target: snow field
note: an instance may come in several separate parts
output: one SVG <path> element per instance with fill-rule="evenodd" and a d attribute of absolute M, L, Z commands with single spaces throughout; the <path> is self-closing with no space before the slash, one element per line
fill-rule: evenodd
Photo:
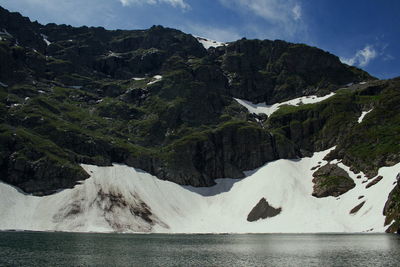
<path fill-rule="evenodd" d="M 100 167 L 88 165 L 81 165 L 92 177 L 71 189 L 67 189 L 53 195 L 42 197 L 29 196 L 6 184 L 0 182 L 0 229 L 14 229 L 56 231 L 100 232 L 148 232 L 171 233 L 305 233 L 328 232 L 385 232 L 384 217 L 382 213 L 389 192 L 393 189 L 397 174 L 400 170 L 400 163 L 394 166 L 381 168 L 378 173 L 384 177 L 378 184 L 366 189 L 364 174 L 360 180 L 344 164 L 338 163 L 340 167 L 344 168 L 355 181 L 356 187 L 338 198 L 330 197 L 319 199 L 311 196 L 313 184 L 311 168 L 322 162 L 321 166 L 328 163 L 322 160 L 329 150 L 315 153 L 313 157 L 294 160 L 279 160 L 271 162 L 256 170 L 247 172 L 247 177 L 243 179 L 217 179 L 217 185 L 207 188 L 198 188 L 177 185 L 171 182 L 160 180 L 146 172 L 122 165 L 115 165 L 111 167 Z M 282 207 L 282 212 L 278 216 L 254 222 L 247 222 L 247 215 L 263 196 L 275 208 Z M 151 212 L 151 222 L 130 211 L 143 208 L 144 204 Z M 366 204 L 355 214 L 349 214 L 350 210 L 365 200 Z M 121 202 L 112 202 L 111 198 L 118 198 Z"/>

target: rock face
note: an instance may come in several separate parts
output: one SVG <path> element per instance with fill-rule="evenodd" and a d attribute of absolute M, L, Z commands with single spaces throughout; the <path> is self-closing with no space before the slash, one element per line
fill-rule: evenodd
<path fill-rule="evenodd" d="M 345 82 L 354 79 L 354 69 L 343 65 L 337 57 L 314 47 L 300 44 L 293 44 L 278 40 L 274 41 L 264 40 L 252 40 L 242 39 L 229 45 L 223 57 L 222 67 L 228 78 L 231 86 L 227 89 L 232 96 L 249 100 L 256 103 L 263 102 L 271 104 L 287 99 L 295 98 L 298 95 L 307 95 L 319 93 L 321 87 L 329 90 L 334 90 L 339 85 L 347 84 Z M 357 77 L 358 80 L 368 79 L 368 77 L 362 75 Z"/>
<path fill-rule="evenodd" d="M 314 186 L 312 196 L 319 198 L 331 196 L 336 197 L 341 195 L 345 193 L 355 187 L 355 183 L 349 176 L 346 171 L 345 171 L 336 165 L 331 164 L 327 164 L 318 169 L 313 175 L 314 179 L 313 180 Z"/>
<path fill-rule="evenodd" d="M 217 177 L 244 178 L 243 171 L 253 169 L 260 166 L 264 163 L 278 158 L 278 156 L 274 139 L 270 134 L 261 128 L 253 126 L 249 124 L 237 123 L 230 123 L 215 131 L 194 136 L 175 144 L 172 150 L 174 160 L 169 162 L 169 167 L 171 171 L 168 175 L 172 180 L 181 184 L 190 184 L 188 177 L 197 181 L 196 186 L 208 186 L 214 184 L 213 178 Z M 286 155 L 287 158 L 294 155 Z"/>
<path fill-rule="evenodd" d="M 274 217 L 280 214 L 282 210 L 281 208 L 275 208 L 269 205 L 265 198 L 262 198 L 257 204 L 250 212 L 247 218 L 247 221 L 252 222 L 256 221 L 260 219 L 264 219 Z"/>
<path fill-rule="evenodd" d="M 392 190 L 388 197 L 388 199 L 385 205 L 383 213 L 386 217 L 385 224 L 385 226 L 390 226 L 386 229 L 388 233 L 396 233 L 400 234 L 400 187 L 399 183 L 400 179 L 400 172 L 397 176 L 397 183 L 396 187 Z"/>

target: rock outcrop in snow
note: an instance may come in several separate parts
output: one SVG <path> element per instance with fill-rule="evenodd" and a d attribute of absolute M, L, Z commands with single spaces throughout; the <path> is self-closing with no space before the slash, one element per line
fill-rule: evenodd
<path fill-rule="evenodd" d="M 337 197 L 345 193 L 355 187 L 355 183 L 350 177 L 347 172 L 338 166 L 333 164 L 326 164 L 313 173 L 313 181 L 314 185 L 313 190 L 313 196 L 321 198 L 322 197 L 332 196 Z"/>
<path fill-rule="evenodd" d="M 269 204 L 263 196 L 254 208 L 252 209 L 247 217 L 247 221 L 251 222 L 256 221 L 260 219 L 264 219 L 274 217 L 280 214 L 282 210 L 281 208 L 275 208 L 269 205 Z"/>

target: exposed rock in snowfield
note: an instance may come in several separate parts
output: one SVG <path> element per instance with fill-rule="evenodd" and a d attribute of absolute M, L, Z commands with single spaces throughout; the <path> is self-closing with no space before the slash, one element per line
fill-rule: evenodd
<path fill-rule="evenodd" d="M 337 197 L 345 193 L 355 187 L 355 183 L 350 177 L 347 172 L 336 165 L 331 164 L 327 164 L 319 168 L 313 175 L 314 179 L 313 180 L 314 185 L 313 190 L 313 196 L 321 198 L 322 197 L 332 196 Z"/>
<path fill-rule="evenodd" d="M 280 208 L 275 208 L 269 205 L 265 198 L 262 198 L 257 204 L 250 212 L 247 218 L 247 221 L 251 222 L 256 221 L 260 219 L 264 219 L 274 217 L 280 214 L 282 209 Z"/>

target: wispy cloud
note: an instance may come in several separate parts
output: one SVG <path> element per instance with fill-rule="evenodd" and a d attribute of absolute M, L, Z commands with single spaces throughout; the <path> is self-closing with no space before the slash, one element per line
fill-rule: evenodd
<path fill-rule="evenodd" d="M 302 12 L 302 8 L 298 0 L 288 0 L 284 1 L 278 0 L 218 0 L 222 5 L 226 7 L 240 12 L 251 13 L 263 19 L 273 27 L 275 32 L 280 34 L 282 37 L 293 36 L 297 32 L 303 30 L 304 26 L 302 19 L 303 15 Z"/>
<path fill-rule="evenodd" d="M 300 5 L 298 4 L 296 4 L 292 9 L 293 16 L 294 20 L 298 20 L 301 19 L 302 15 L 302 10 Z"/>
<path fill-rule="evenodd" d="M 369 64 L 371 60 L 375 59 L 378 55 L 379 54 L 372 45 L 367 45 L 362 49 L 357 51 L 352 57 L 348 58 L 340 58 L 342 62 L 347 64 L 349 65 L 353 65 L 361 67 L 365 67 Z"/>
<path fill-rule="evenodd" d="M 189 4 L 186 3 L 185 0 L 119 0 L 122 4 L 123 6 L 136 5 L 145 4 L 149 4 L 154 5 L 164 3 L 168 4 L 174 7 L 183 8 L 181 9 L 186 9 L 190 8 Z"/>
<path fill-rule="evenodd" d="M 233 41 L 237 40 L 241 38 L 240 34 L 234 29 L 232 28 L 220 28 L 206 25 L 194 24 L 187 24 L 189 25 L 182 30 L 184 30 L 193 34 L 194 35 L 207 38 L 213 40 L 225 42 Z"/>

